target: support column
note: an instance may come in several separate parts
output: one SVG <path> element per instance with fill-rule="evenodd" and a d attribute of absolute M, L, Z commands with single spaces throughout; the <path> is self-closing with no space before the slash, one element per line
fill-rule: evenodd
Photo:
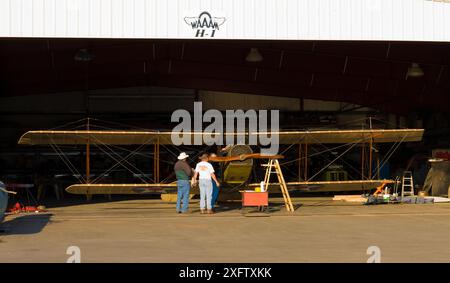
<path fill-rule="evenodd" d="M 303 144 L 299 143 L 298 148 L 298 180 L 300 183 L 301 179 L 301 175 L 302 177 L 301 171 L 302 161 L 301 157 L 302 159 L 302 145 Z"/>
<path fill-rule="evenodd" d="M 86 183 L 89 184 L 90 182 L 90 139 L 89 134 L 87 138 L 86 149 Z M 87 122 L 87 131 L 89 131 L 90 127 L 90 122 L 88 117 Z"/>
<path fill-rule="evenodd" d="M 372 157 L 373 159 L 372 152 L 373 140 L 371 136 L 369 143 L 369 167 L 368 178 L 371 179 L 372 177 Z"/>
<path fill-rule="evenodd" d="M 361 149 L 361 179 L 364 180 L 365 173 L 364 175 L 365 168 L 365 144 L 363 141 Z"/>
<path fill-rule="evenodd" d="M 159 168 L 159 151 L 160 153 L 159 144 L 159 138 L 158 138 L 155 143 L 154 146 L 154 174 L 153 172 L 154 177 L 154 181 L 157 183 L 159 183 L 160 179 Z"/>
<path fill-rule="evenodd" d="M 380 163 L 379 152 L 376 153 L 377 161 L 377 178 L 379 181 L 380 177 Z"/>
<path fill-rule="evenodd" d="M 89 184 L 90 184 L 90 140 L 89 133 L 87 137 L 86 150 L 86 183 Z M 87 118 L 87 126 L 86 128 L 88 132 L 90 129 L 90 118 Z M 86 194 L 86 197 L 89 202 L 92 198 L 92 195 L 90 194 Z"/>
<path fill-rule="evenodd" d="M 304 156 L 304 180 L 307 181 L 308 179 L 308 144 L 306 141 L 304 147 L 305 147 Z"/>

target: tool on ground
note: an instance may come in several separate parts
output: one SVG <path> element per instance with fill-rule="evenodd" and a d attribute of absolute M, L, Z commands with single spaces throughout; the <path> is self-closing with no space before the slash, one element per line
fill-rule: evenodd
<path fill-rule="evenodd" d="M 7 212 L 15 214 L 18 213 L 24 213 L 22 212 L 28 213 L 32 212 L 37 213 L 41 212 L 45 210 L 45 207 L 43 206 L 25 206 L 22 204 L 18 202 Z"/>

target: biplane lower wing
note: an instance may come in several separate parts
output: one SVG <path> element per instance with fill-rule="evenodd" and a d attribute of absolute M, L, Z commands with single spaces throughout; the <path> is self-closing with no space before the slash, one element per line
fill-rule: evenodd
<path fill-rule="evenodd" d="M 91 195 L 100 194 L 118 194 L 122 195 L 129 194 L 154 194 L 173 193 L 177 192 L 177 183 L 170 183 L 168 184 L 78 184 L 72 185 L 66 188 L 66 192 L 73 194 Z"/>
<path fill-rule="evenodd" d="M 286 184 L 289 190 L 295 190 L 307 192 L 334 192 L 357 191 L 366 191 L 377 188 L 384 184 L 393 184 L 397 181 L 391 180 L 353 180 L 349 181 L 320 181 L 298 182 L 287 182 Z M 269 183 L 269 190 L 279 188 L 279 183 Z M 260 184 L 249 184 L 249 187 L 256 187 L 260 186 Z"/>
<path fill-rule="evenodd" d="M 88 194 L 92 195 L 99 194 L 115 194 L 124 195 L 133 194 L 137 195 L 144 194 L 156 194 L 177 193 L 177 186 L 176 182 L 166 184 L 77 184 L 69 186 L 66 190 L 68 193 L 85 195 Z M 352 181 L 323 181 L 301 182 L 286 182 L 289 191 L 295 190 L 307 192 L 334 192 L 357 191 L 366 191 L 377 188 L 385 184 L 393 184 L 397 181 L 391 180 L 356 180 Z M 269 183 L 269 192 L 276 192 L 279 188 L 279 183 Z M 191 189 L 191 194 L 198 194 L 199 191 L 197 186 Z M 251 188 L 254 188 L 260 186 L 259 182 L 247 185 Z"/>

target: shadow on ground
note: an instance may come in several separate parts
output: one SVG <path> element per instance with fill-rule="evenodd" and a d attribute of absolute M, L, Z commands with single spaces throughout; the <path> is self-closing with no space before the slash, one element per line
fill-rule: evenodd
<path fill-rule="evenodd" d="M 16 217 L 10 220 L 8 220 L 0 224 L 0 235 L 18 235 L 35 234 L 41 232 L 44 228 L 49 222 L 53 214 L 34 214 L 32 215 L 25 215 Z"/>

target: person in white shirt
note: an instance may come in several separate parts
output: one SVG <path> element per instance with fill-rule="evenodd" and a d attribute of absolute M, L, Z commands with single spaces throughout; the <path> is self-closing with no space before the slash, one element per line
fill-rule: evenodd
<path fill-rule="evenodd" d="M 211 180 L 214 180 L 218 187 L 220 185 L 214 173 L 215 172 L 212 165 L 208 161 L 208 154 L 204 154 L 198 158 L 202 161 L 196 164 L 195 173 L 191 181 L 192 185 L 196 184 L 197 177 L 199 178 L 200 198 L 200 210 L 203 215 L 206 207 L 208 215 L 213 213 L 211 204 L 212 196 L 212 192 L 213 188 Z"/>

